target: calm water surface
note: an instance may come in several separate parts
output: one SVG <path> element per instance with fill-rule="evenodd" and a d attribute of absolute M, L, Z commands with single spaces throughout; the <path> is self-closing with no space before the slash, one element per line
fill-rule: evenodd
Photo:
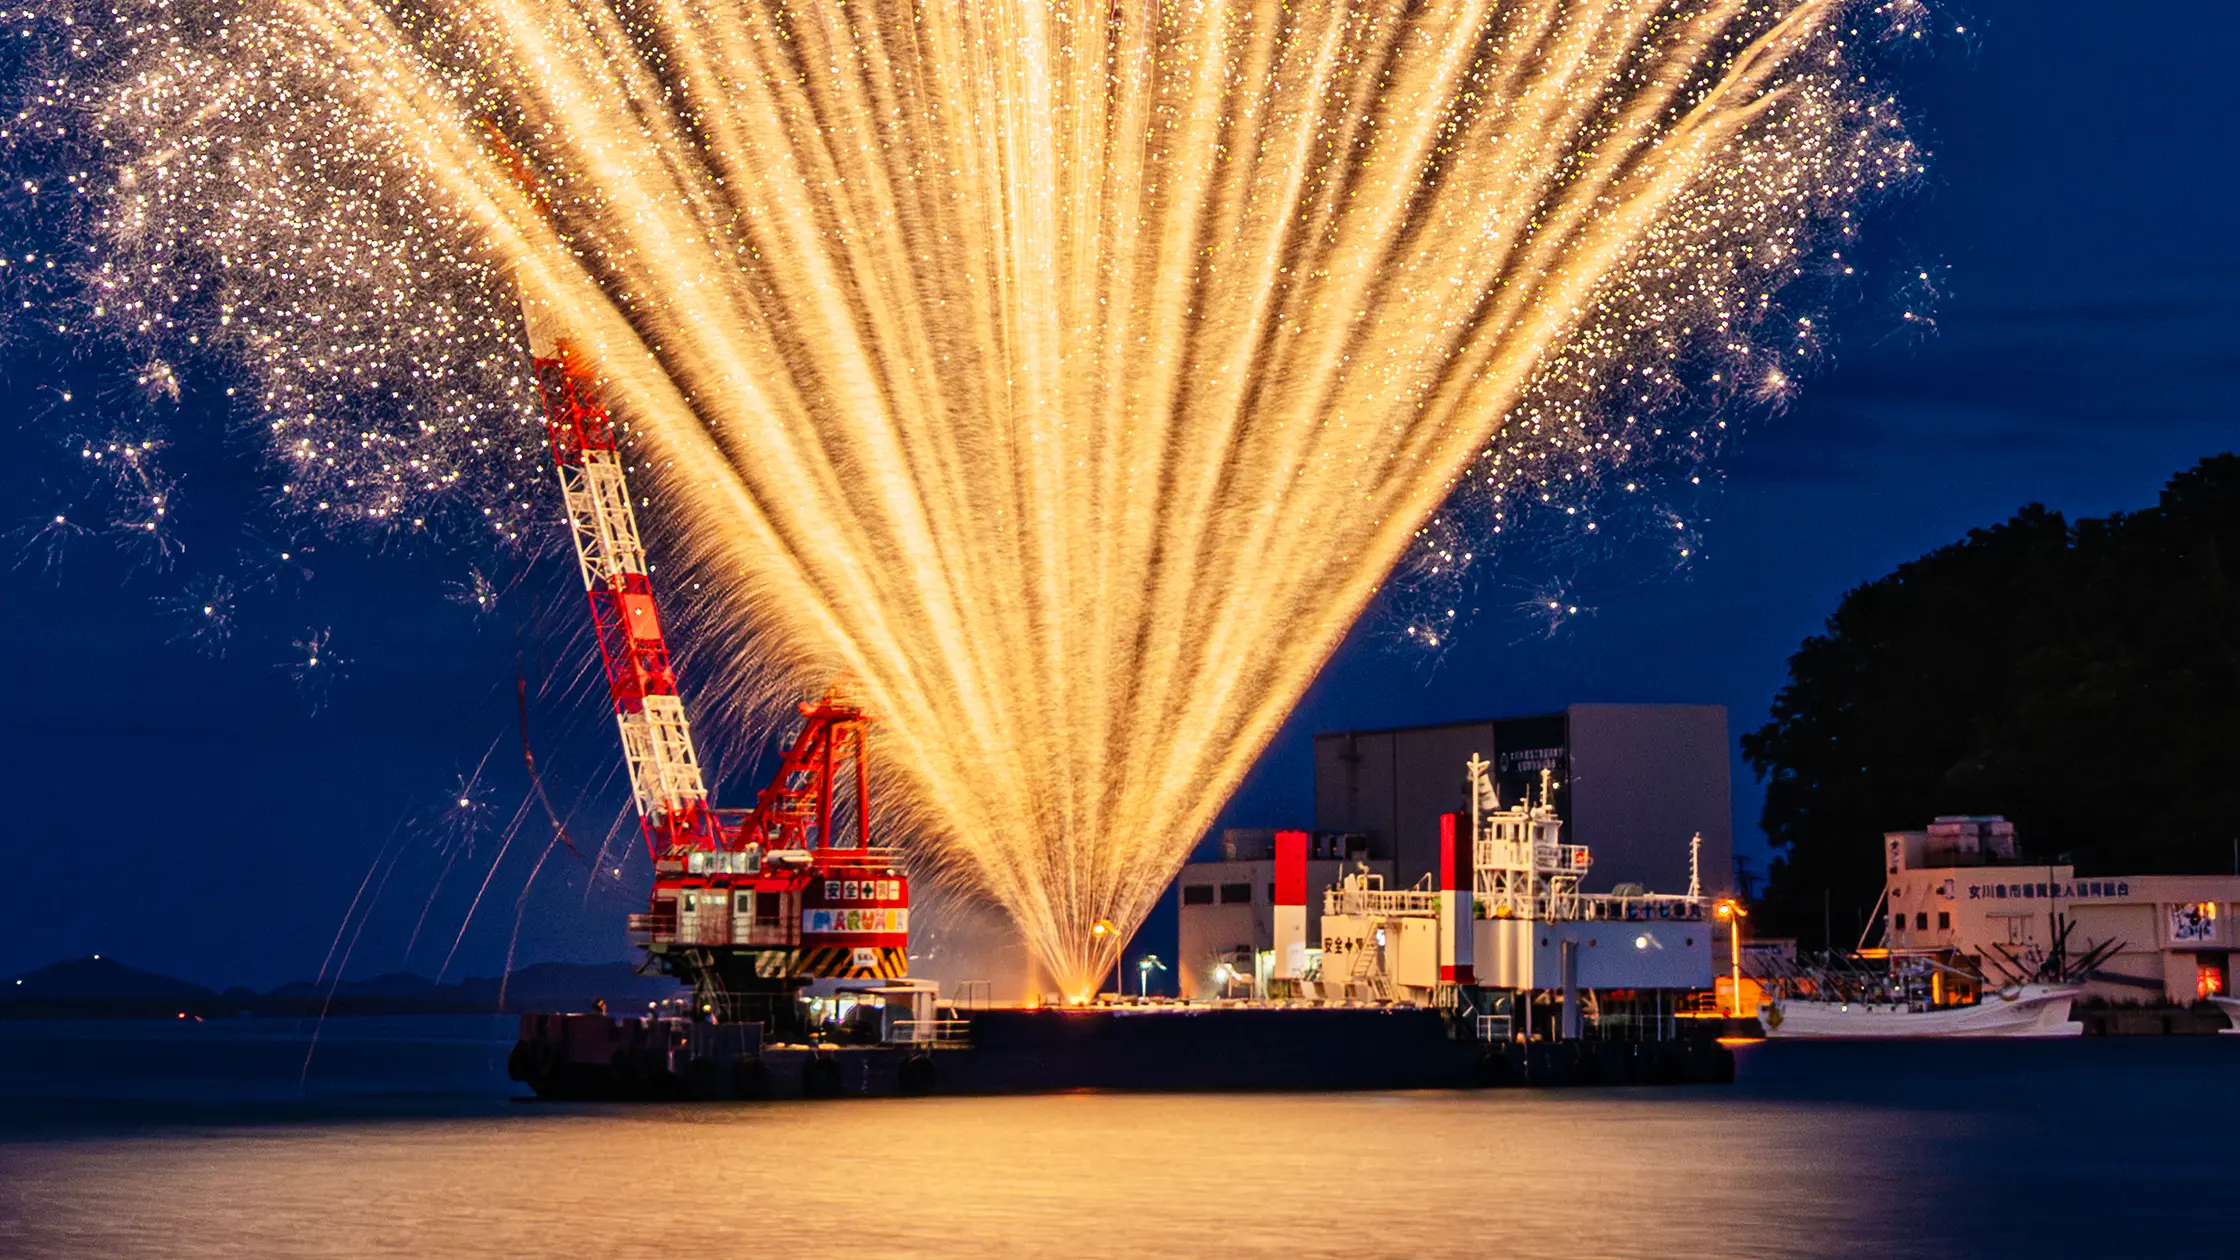
<path fill-rule="evenodd" d="M 305 1072 L 306 1027 L 287 1022 L 0 1025 L 0 1257 L 438 1256 L 499 1257 L 1281 1256 L 1392 1257 L 2125 1256 L 2194 1248 L 2214 1237 L 2240 1183 L 2240 1038 L 1983 1043 L 1763 1044 L 1742 1048 L 1740 1080 L 1731 1088 L 1235 1096 L 1100 1096 L 607 1107 L 516 1102 L 502 1072 L 511 1023 L 481 1019 L 331 1020 Z"/>

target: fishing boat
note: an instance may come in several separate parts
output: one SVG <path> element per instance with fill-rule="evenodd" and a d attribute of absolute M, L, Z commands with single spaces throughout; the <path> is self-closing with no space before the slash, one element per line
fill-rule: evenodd
<path fill-rule="evenodd" d="M 1944 950 L 1865 949 L 1839 960 L 1830 960 L 1761 981 L 1766 996 L 1756 1010 L 1767 1037 L 2040 1037 L 2080 1035 L 2083 1026 L 2071 1019 L 2072 1006 L 2083 986 L 2063 975 L 2043 973 L 2020 979 L 1986 980 L 1975 960 Z"/>
<path fill-rule="evenodd" d="M 1904 1001 L 1830 1000 L 1790 998 L 1769 1000 L 1758 1007 L 1759 1019 L 1769 1037 L 2038 1037 L 2079 1035 L 2083 1026 L 2071 1019 L 2071 1007 L 2082 986 L 2030 984 L 2006 987 L 1971 1003 L 1940 1006 Z"/>

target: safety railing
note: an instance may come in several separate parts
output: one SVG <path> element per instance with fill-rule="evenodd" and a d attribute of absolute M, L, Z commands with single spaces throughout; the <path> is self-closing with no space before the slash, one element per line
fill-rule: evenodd
<path fill-rule="evenodd" d="M 960 1048 L 970 1045 L 970 1021 L 960 1019 L 900 1020 L 893 1025 L 892 1044 L 932 1048 Z"/>
<path fill-rule="evenodd" d="M 1386 916 L 1391 915 L 1429 915 L 1438 913 L 1441 894 L 1436 891 L 1333 887 L 1326 890 L 1324 914 L 1336 915 Z"/>
<path fill-rule="evenodd" d="M 1679 894 L 1645 894 L 1626 896 L 1611 894 L 1583 894 L 1580 898 L 1581 919 L 1635 922 L 1667 921 L 1701 921 L 1705 908 L 1703 899 Z"/>

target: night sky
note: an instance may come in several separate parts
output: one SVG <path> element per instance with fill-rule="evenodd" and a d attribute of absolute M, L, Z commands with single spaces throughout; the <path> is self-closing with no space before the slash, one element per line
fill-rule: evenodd
<path fill-rule="evenodd" d="M 1836 361 L 1789 411 L 1734 440 L 1685 512 L 1703 522 L 1701 552 L 1677 569 L 1661 539 L 1637 539 L 1608 557 L 1535 547 L 1471 594 L 1477 615 L 1438 660 L 1396 646 L 1375 616 L 1340 652 L 1224 814 L 1229 825 L 1308 824 L 1312 732 L 1537 711 L 1582 701 L 1722 702 L 1736 735 L 1762 721 L 1790 653 L 1849 588 L 2035 500 L 2076 517 L 2148 505 L 2171 472 L 2240 443 L 2232 402 L 2240 371 L 2232 339 L 2240 263 L 2226 58 L 2240 36 L 2240 6 L 2195 0 L 2119 15 L 2100 3 L 1998 0 L 1943 19 L 1969 29 L 1907 66 L 1898 85 L 1933 156 L 1924 188 L 1871 218 L 1859 300 L 1840 314 Z M 0 327 L 0 388 L 17 454 L 0 471 L 9 596 L 0 607 L 11 714 L 0 743 L 7 807 L 0 881 L 0 976 L 90 952 L 211 984 L 268 985 L 317 973 L 340 935 L 355 975 L 398 969 L 491 975 L 506 959 L 603 961 L 628 956 L 621 916 L 643 902 L 644 854 L 597 881 L 534 811 L 501 859 L 508 823 L 527 798 L 515 693 L 524 683 L 544 781 L 578 851 L 595 852 L 627 802 L 611 723 L 591 679 L 570 571 L 550 563 L 525 573 L 487 616 L 458 599 L 469 557 L 322 541 L 308 555 L 259 504 L 257 474 L 238 448 L 221 448 L 224 379 L 194 378 L 170 419 L 186 551 L 167 573 L 139 571 L 98 539 L 71 545 L 53 569 L 30 535 L 68 503 L 74 470 L 61 440 L 105 405 L 118 367 Z M 177 641 L 163 601 L 218 573 L 241 587 L 239 624 L 220 659 Z M 1906 324 L 1885 280 L 1927 267 L 1943 294 L 1926 340 Z M 1561 580 L 1583 612 L 1551 636 L 1514 607 L 1545 580 Z M 1737 847 L 1762 870 L 1761 793 L 1737 758 L 1734 773 Z M 320 629 L 341 675 L 324 687 L 299 683 L 288 666 Z M 456 810 L 457 783 L 481 767 L 475 808 Z M 723 796 L 751 797 L 752 774 L 734 773 Z M 287 548 L 291 565 L 251 562 Z"/>

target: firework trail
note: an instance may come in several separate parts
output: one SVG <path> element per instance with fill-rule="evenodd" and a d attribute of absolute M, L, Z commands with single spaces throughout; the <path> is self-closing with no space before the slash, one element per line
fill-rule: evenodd
<path fill-rule="evenodd" d="M 847 677 L 940 867 L 1000 901 L 1067 992 L 1089 990 L 1128 933 L 1092 935 L 1094 921 L 1135 925 L 1342 635 L 1397 566 L 1455 567 L 1440 505 L 1479 518 L 1575 496 L 1604 472 L 1680 443 L 1667 413 L 1777 394 L 1812 361 L 1775 294 L 1829 274 L 1858 202 L 1918 171 L 1894 112 L 1853 64 L 1862 26 L 1918 22 L 1916 6 L 1812 0 L 1291 0 L 869 0 L 189 0 L 108 8 L 70 35 L 92 68 L 57 80 L 108 157 L 87 209 L 87 288 L 128 334 L 187 329 L 247 361 L 284 503 L 325 524 L 530 538 L 551 530 L 514 294 L 598 362 L 630 427 L 632 474 L 665 525 L 666 589 L 691 590 L 720 702 L 734 714 Z M 533 198 L 488 138 L 493 129 L 530 169 Z"/>

